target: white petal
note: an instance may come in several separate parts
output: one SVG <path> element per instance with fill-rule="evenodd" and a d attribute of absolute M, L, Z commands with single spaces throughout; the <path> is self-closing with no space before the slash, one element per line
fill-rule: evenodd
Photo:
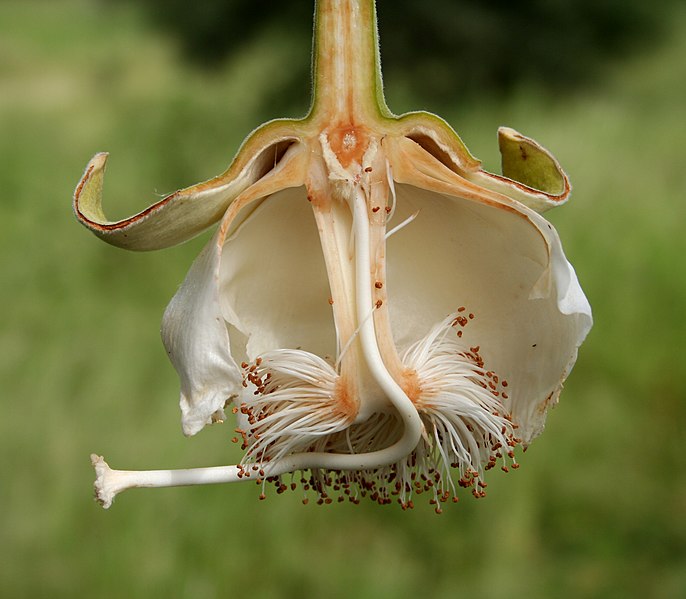
<path fill-rule="evenodd" d="M 277 189 L 300 184 L 307 154 L 305 149 L 297 144 L 292 144 L 275 167 L 236 199 L 227 212 L 222 225 L 192 266 L 184 282 L 165 312 L 162 329 L 163 340 L 171 360 L 179 375 L 181 386 L 180 402 L 183 430 L 186 435 L 195 434 L 216 417 L 223 417 L 222 410 L 227 400 L 243 392 L 242 375 L 238 365 L 245 357 L 245 338 L 240 329 L 238 317 L 220 295 L 224 283 L 220 282 L 225 235 L 232 222 L 238 229 L 262 199 Z M 279 292 L 271 289 L 272 302 Z M 247 250 L 259 252 L 259 247 Z"/>
<path fill-rule="evenodd" d="M 335 357 L 336 343 L 332 312 L 329 302 L 330 290 L 318 231 L 305 188 L 300 187 L 281 190 L 266 199 L 239 225 L 234 225 L 223 247 L 220 274 L 220 292 L 222 311 L 232 333 L 232 346 L 243 355 L 239 358 L 251 360 L 267 351 L 286 348 L 300 348 L 321 356 Z M 242 333 L 244 347 L 240 350 L 233 340 L 239 338 L 238 332 Z"/>
<path fill-rule="evenodd" d="M 419 210 L 416 220 L 388 240 L 388 285 L 392 323 L 397 342 L 402 348 L 423 337 L 433 325 L 461 306 L 476 316 L 464 328 L 464 340 L 471 345 L 480 347 L 488 368 L 507 380 L 514 420 L 521 427 L 517 434 L 527 442 L 542 430 L 546 408 L 558 392 L 576 357 L 577 349 L 590 327 L 590 310 L 571 267 L 565 258 L 556 233 L 547 221 L 522 206 L 520 212 L 399 184 L 395 186 L 398 200 L 397 217 L 399 222 Z"/>
<path fill-rule="evenodd" d="M 222 410 L 228 398 L 240 392 L 242 377 L 238 367 L 230 352 L 229 338 L 219 305 L 217 293 L 217 277 L 219 254 L 216 250 L 216 234 L 193 264 L 184 282 L 165 311 L 162 327 L 163 341 L 170 358 L 180 377 L 181 389 L 180 402 L 183 432 L 187 435 L 195 434 L 211 421 L 212 415 Z"/>

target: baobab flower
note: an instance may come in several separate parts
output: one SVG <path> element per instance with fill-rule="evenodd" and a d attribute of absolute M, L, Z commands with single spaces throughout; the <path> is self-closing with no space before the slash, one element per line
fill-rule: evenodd
<path fill-rule="evenodd" d="M 427 493 L 432 504 L 457 500 L 457 484 L 482 497 L 486 470 L 516 468 L 515 446 L 528 444 L 542 429 L 548 408 L 555 403 L 591 323 L 590 308 L 553 227 L 538 213 L 567 201 L 571 186 L 556 160 L 540 145 L 508 128 L 499 130 L 503 175 L 484 172 L 446 122 L 422 111 L 395 117 L 386 106 L 382 91 L 373 0 L 319 0 L 316 11 L 312 108 L 303 120 L 273 120 L 251 133 L 224 175 L 173 194 L 128 219 L 112 223 L 104 217 L 100 201 L 106 154 L 94 156 L 75 192 L 74 206 L 79 221 L 108 243 L 134 250 L 159 249 L 183 242 L 218 222 L 216 231 L 165 312 L 162 334 L 165 346 L 180 378 L 183 433 L 193 436 L 207 424 L 235 416 L 233 439 L 246 451 L 241 463 L 235 466 L 140 472 L 111 470 L 101 457 L 94 456 L 97 498 L 105 508 L 125 488 L 249 481 L 274 484 L 280 492 L 297 484 L 321 503 L 367 496 L 382 504 L 397 500 L 403 508 L 412 506 L 415 495 Z"/>

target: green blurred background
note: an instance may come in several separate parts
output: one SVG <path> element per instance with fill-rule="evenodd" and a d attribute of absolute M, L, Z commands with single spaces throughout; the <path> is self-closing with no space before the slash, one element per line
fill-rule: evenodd
<path fill-rule="evenodd" d="M 189 440 L 180 434 L 176 377 L 159 340 L 160 315 L 207 236 L 161 253 L 132 254 L 106 246 L 76 223 L 70 208 L 71 193 L 88 159 L 99 150 L 111 151 L 105 206 L 115 218 L 143 208 L 163 194 L 223 172 L 244 135 L 268 117 L 301 115 L 307 109 L 310 2 L 291 3 L 306 20 L 300 26 L 272 3 L 259 3 L 259 11 L 237 8 L 234 21 L 217 12 L 197 31 L 192 7 L 179 11 L 178 3 L 68 0 L 0 1 L 0 377 L 3 409 L 0 428 L 0 597 L 418 597 L 686 597 L 686 495 L 684 355 L 686 332 L 686 202 L 686 14 L 677 2 L 595 2 L 606 10 L 593 12 L 584 2 L 529 3 L 492 3 L 483 12 L 472 2 L 429 1 L 418 3 L 380 1 L 382 48 L 389 106 L 397 112 L 424 107 L 444 115 L 488 169 L 499 170 L 495 129 L 503 123 L 535 138 L 556 154 L 576 188 L 570 204 L 550 214 L 592 304 L 597 321 L 544 435 L 527 452 L 517 473 L 490 475 L 488 498 L 474 502 L 468 496 L 438 517 L 422 502 L 412 513 L 369 505 L 302 506 L 298 494 L 273 495 L 259 503 L 254 485 L 129 491 L 106 513 L 92 501 L 90 452 L 102 453 L 114 467 L 141 468 L 226 464 L 240 459 L 226 427 L 216 426 Z"/>

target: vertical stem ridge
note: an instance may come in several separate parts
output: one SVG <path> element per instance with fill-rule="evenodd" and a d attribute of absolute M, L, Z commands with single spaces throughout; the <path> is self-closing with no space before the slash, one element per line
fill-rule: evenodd
<path fill-rule="evenodd" d="M 373 0 L 316 0 L 313 66 L 313 101 L 310 113 L 317 119 L 343 121 L 346 125 L 362 121 L 366 115 L 390 114 L 384 103 L 380 68 L 375 4 Z"/>

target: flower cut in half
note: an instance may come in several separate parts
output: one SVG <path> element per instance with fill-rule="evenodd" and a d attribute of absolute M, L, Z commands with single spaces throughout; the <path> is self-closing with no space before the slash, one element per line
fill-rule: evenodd
<path fill-rule="evenodd" d="M 556 400 L 592 322 L 589 306 L 553 227 L 539 213 L 568 200 L 571 186 L 556 160 L 542 146 L 510 129 L 499 130 L 503 175 L 484 172 L 449 125 L 434 115 L 418 112 L 395 117 L 385 105 L 381 84 L 373 0 L 319 0 L 315 15 L 314 90 L 311 111 L 303 120 L 273 120 L 251 133 L 224 175 L 170 195 L 133 217 L 113 223 L 106 219 L 100 205 L 106 154 L 94 156 L 75 192 L 74 206 L 78 219 L 104 241 L 132 250 L 161 249 L 187 240 L 217 222 L 219 226 L 165 312 L 162 340 L 180 377 L 183 433 L 193 435 L 231 410 L 237 419 L 233 439 L 246 452 L 239 465 L 185 470 L 123 471 L 110 469 L 101 457 L 94 456 L 97 499 L 107 508 L 117 492 L 127 488 L 246 481 L 275 485 L 279 493 L 300 483 L 306 494 L 321 503 L 370 497 L 381 504 L 397 501 L 403 508 L 412 507 L 414 496 L 425 493 L 440 512 L 442 502 L 457 500 L 457 486 L 467 487 L 476 498 L 484 495 L 486 469 L 516 469 L 515 447 L 527 444 L 542 431 L 547 410 Z"/>

